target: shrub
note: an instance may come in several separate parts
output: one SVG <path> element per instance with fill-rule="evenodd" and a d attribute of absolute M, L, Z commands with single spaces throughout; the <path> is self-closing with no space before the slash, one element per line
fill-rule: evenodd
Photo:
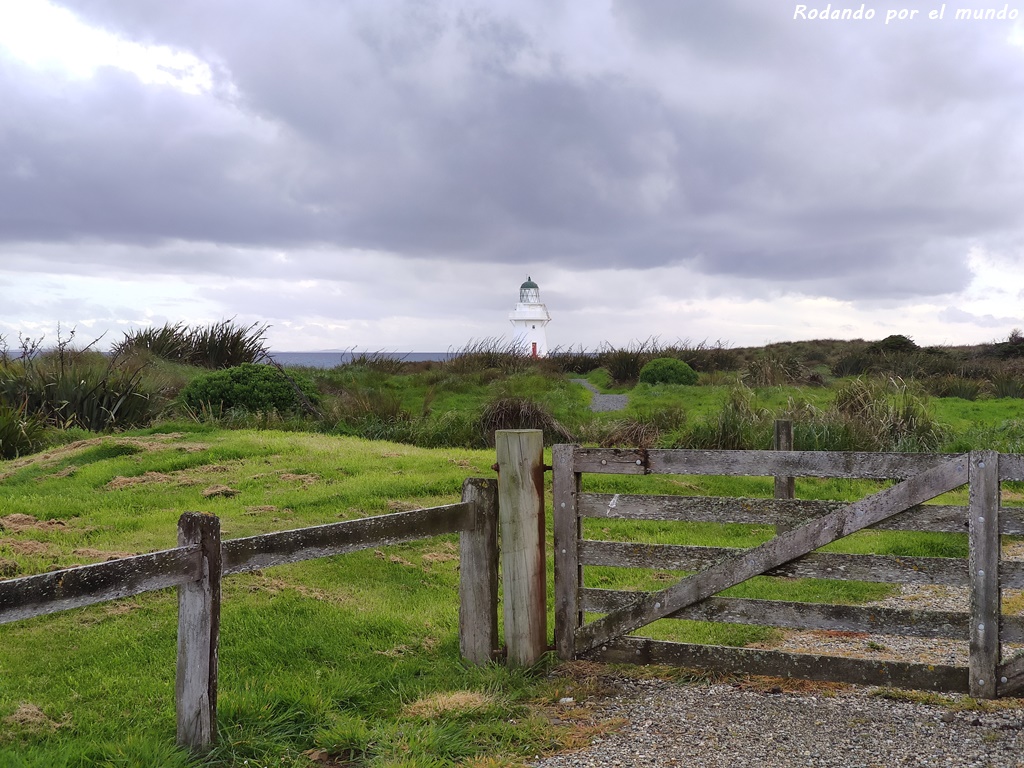
<path fill-rule="evenodd" d="M 648 384 L 664 384 L 695 385 L 698 379 L 697 373 L 686 363 L 681 360 L 670 358 L 655 358 L 643 366 L 639 374 L 639 381 Z"/>
<path fill-rule="evenodd" d="M 566 374 L 586 374 L 600 366 L 600 353 L 587 351 L 581 347 L 577 350 L 571 347 L 565 349 L 557 348 L 551 351 L 545 359 L 546 364 L 555 368 L 558 372 Z"/>
<path fill-rule="evenodd" d="M 771 413 L 755 406 L 753 392 L 741 385 L 732 389 L 718 417 L 697 423 L 676 441 L 674 447 L 685 448 L 739 450 L 770 449 L 773 442 L 773 422 Z"/>
<path fill-rule="evenodd" d="M 630 448 L 650 448 L 656 445 L 661 436 L 661 430 L 655 425 L 651 423 L 628 418 L 610 422 L 606 424 L 598 443 L 603 448 L 625 447 Z"/>
<path fill-rule="evenodd" d="M 196 377 L 181 391 L 179 398 L 183 404 L 197 412 L 202 412 L 209 409 L 216 413 L 221 413 L 229 409 L 241 409 L 252 412 L 283 411 L 300 411 L 307 403 L 314 404 L 320 400 L 311 381 L 300 374 L 287 375 L 277 367 L 261 364 L 246 363 L 235 367 L 213 372 Z"/>
<path fill-rule="evenodd" d="M 800 379 L 804 373 L 803 367 L 795 357 L 778 350 L 767 350 L 749 362 L 743 376 L 744 382 L 751 386 L 781 386 Z"/>
<path fill-rule="evenodd" d="M 839 378 L 864 375 L 870 372 L 875 362 L 875 357 L 862 350 L 858 350 L 847 353 L 838 358 L 831 366 L 831 371 L 834 376 Z"/>
<path fill-rule="evenodd" d="M 923 384 L 931 395 L 937 397 L 954 397 L 970 401 L 974 401 L 982 394 L 983 386 L 981 382 L 955 375 L 950 374 L 931 378 Z"/>
<path fill-rule="evenodd" d="M 927 394 L 899 379 L 869 379 L 859 378 L 850 382 L 837 392 L 831 417 L 835 421 L 842 422 L 858 433 L 862 442 L 858 449 L 880 451 L 935 451 L 945 438 L 945 430 L 931 415 L 927 406 Z"/>
<path fill-rule="evenodd" d="M 1024 398 L 1024 379 L 1013 375 L 1000 375 L 992 378 L 992 393 L 995 398 Z"/>
<path fill-rule="evenodd" d="M 0 459 L 10 459 L 34 452 L 43 446 L 45 425 L 42 419 L 34 414 L 27 413 L 24 407 L 14 408 L 0 403 Z"/>
<path fill-rule="evenodd" d="M 872 353 L 910 353 L 919 349 L 918 345 L 908 336 L 897 334 L 893 334 L 869 346 L 868 351 Z"/>
<path fill-rule="evenodd" d="M 637 381 L 641 371 L 646 364 L 653 359 L 660 356 L 661 348 L 656 339 L 651 338 L 641 342 L 633 342 L 625 348 L 615 348 L 605 344 L 600 353 L 601 367 L 607 369 L 617 384 L 631 384 Z"/>
<path fill-rule="evenodd" d="M 521 397 L 501 397 L 486 404 L 480 416 L 479 427 L 488 445 L 494 447 L 494 431 L 509 429 L 540 429 L 544 431 L 545 441 L 549 443 L 571 441 L 572 436 L 565 427 L 560 424 L 543 405 L 529 398 Z"/>
<path fill-rule="evenodd" d="M 480 340 L 472 340 L 463 348 L 449 354 L 448 358 L 441 365 L 449 373 L 459 375 L 482 372 L 489 369 L 498 369 L 504 376 L 526 371 L 534 365 L 535 361 L 526 351 L 524 346 L 514 341 L 508 341 L 501 339 L 488 338 Z"/>

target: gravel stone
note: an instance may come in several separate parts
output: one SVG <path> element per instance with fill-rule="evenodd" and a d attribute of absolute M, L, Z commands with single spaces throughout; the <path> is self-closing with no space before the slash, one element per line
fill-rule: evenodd
<path fill-rule="evenodd" d="M 596 740 L 589 748 L 529 763 L 537 768 L 579 768 L 617 766 L 686 766 L 690 768 L 795 767 L 877 768 L 893 766 L 945 766 L 997 768 L 1024 767 L 1024 709 L 954 711 L 942 706 L 888 699 L 873 694 L 877 689 L 851 685 L 829 693 L 776 693 L 745 689 L 742 684 L 684 684 L 653 680 L 621 680 L 622 693 L 596 707 L 599 717 L 622 718 L 629 721 L 620 732 Z"/>
<path fill-rule="evenodd" d="M 616 676 L 610 671 L 618 694 L 593 706 L 597 718 L 626 720 L 621 731 L 594 741 L 590 747 L 530 763 L 537 768 L 582 768 L 618 766 L 685 766 L 689 768 L 830 768 L 887 768 L 892 765 L 934 768 L 1024 768 L 1024 700 L 1007 698 L 987 705 L 984 709 L 956 708 L 965 697 L 947 693 L 951 707 L 877 696 L 878 688 L 848 685 L 816 693 L 791 693 L 775 687 L 760 691 L 750 684 L 688 684 Z M 764 645 L 783 651 L 967 666 L 968 642 L 944 639 L 820 631 L 786 631 L 780 641 Z M 897 593 L 868 605 L 941 611 L 969 611 L 968 589 L 931 585 L 901 585 Z M 1024 541 L 1005 544 L 1002 555 L 1005 560 L 1024 560 Z M 1004 661 L 1022 650 L 1020 645 L 1003 643 Z M 1003 590 L 1004 599 L 1019 599 L 1019 590 Z"/>

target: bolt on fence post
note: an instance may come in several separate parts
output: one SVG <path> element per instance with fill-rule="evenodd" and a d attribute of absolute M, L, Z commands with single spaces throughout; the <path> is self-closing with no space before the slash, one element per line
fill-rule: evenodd
<path fill-rule="evenodd" d="M 460 532 L 459 631 L 461 656 L 472 664 L 483 665 L 492 661 L 492 654 L 498 647 L 497 602 L 498 580 L 498 548 L 497 543 L 498 509 L 497 483 L 494 479 L 468 478 L 463 483 L 462 501 L 473 504 L 470 525 Z"/>
<path fill-rule="evenodd" d="M 545 547 L 543 435 L 542 430 L 498 430 L 495 434 L 498 470 L 499 523 L 503 580 L 505 641 L 510 665 L 532 666 L 547 650 L 546 570 Z"/>
<path fill-rule="evenodd" d="M 198 579 L 178 587 L 179 605 L 175 696 L 177 716 L 177 743 L 197 751 L 206 750 L 216 740 L 218 656 L 222 566 L 221 555 L 220 522 L 216 516 L 186 511 L 178 522 L 178 547 L 199 544 L 199 564 Z"/>

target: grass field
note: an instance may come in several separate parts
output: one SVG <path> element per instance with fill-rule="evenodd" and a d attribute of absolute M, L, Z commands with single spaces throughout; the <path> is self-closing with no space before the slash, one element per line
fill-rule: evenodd
<path fill-rule="evenodd" d="M 584 707 L 567 711 L 556 704 L 565 695 L 584 703 L 590 683 L 536 670 L 476 669 L 463 665 L 458 657 L 457 540 L 450 536 L 230 577 L 225 581 L 220 654 L 219 745 L 202 761 L 174 748 L 173 697 L 177 598 L 169 590 L 0 627 L 0 766 L 311 766 L 352 761 L 365 766 L 520 765 L 528 757 L 580 743 L 609 725 L 593 721 Z M 1 464 L 0 565 L 6 578 L 175 546 L 177 517 L 187 509 L 220 515 L 225 539 L 457 501 L 465 476 L 492 476 L 493 451 L 434 449 L 310 433 L 217 429 L 192 423 L 95 437 Z M 764 526 L 645 523 L 587 520 L 587 538 L 726 546 L 754 546 L 772 535 Z M 770 479 L 587 476 L 586 489 L 599 492 L 771 496 Z M 888 585 L 758 578 L 733 589 L 728 594 L 792 600 L 855 603 L 885 595 Z M 832 550 L 912 555 L 963 556 L 965 537 L 868 532 L 834 544 Z M 772 638 L 772 628 L 662 621 L 643 632 L 657 637 L 740 645 Z M 681 574 L 610 568 L 588 568 L 588 586 L 655 590 Z M 878 486 L 869 482 L 801 481 L 797 493 L 804 498 L 856 499 Z"/>

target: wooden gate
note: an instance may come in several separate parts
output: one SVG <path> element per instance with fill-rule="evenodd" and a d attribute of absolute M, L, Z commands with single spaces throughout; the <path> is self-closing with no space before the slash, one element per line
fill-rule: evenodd
<path fill-rule="evenodd" d="M 1000 534 L 1024 535 L 1024 517 L 1019 509 L 1005 509 L 1000 520 L 1000 481 L 1024 479 L 1024 457 L 987 451 L 956 455 L 767 451 L 616 450 L 560 445 L 554 447 L 555 644 L 561 659 L 582 657 L 613 662 L 662 663 L 721 671 L 971 693 L 975 697 L 992 698 L 1024 690 L 1024 656 L 1001 664 L 1001 642 L 1024 642 L 1024 619 L 1002 615 L 1000 587 L 1024 589 L 1024 564 L 1000 561 Z M 931 665 L 656 641 L 628 634 L 663 618 L 962 639 L 969 641 L 969 667 Z M 784 499 L 709 498 L 581 493 L 583 473 L 779 476 L 895 480 L 891 486 L 853 503 Z M 717 593 L 758 575 L 970 586 L 970 613 L 921 611 L 714 597 Z M 737 549 L 595 541 L 582 537 L 582 518 L 776 524 L 777 536 L 755 548 Z M 968 559 L 816 553 L 825 544 L 867 528 L 969 533 Z M 623 592 L 585 588 L 584 569 L 592 564 L 697 571 L 657 592 Z M 920 505 L 969 482 L 969 503 L 965 506 Z M 587 613 L 605 615 L 586 623 Z"/>

